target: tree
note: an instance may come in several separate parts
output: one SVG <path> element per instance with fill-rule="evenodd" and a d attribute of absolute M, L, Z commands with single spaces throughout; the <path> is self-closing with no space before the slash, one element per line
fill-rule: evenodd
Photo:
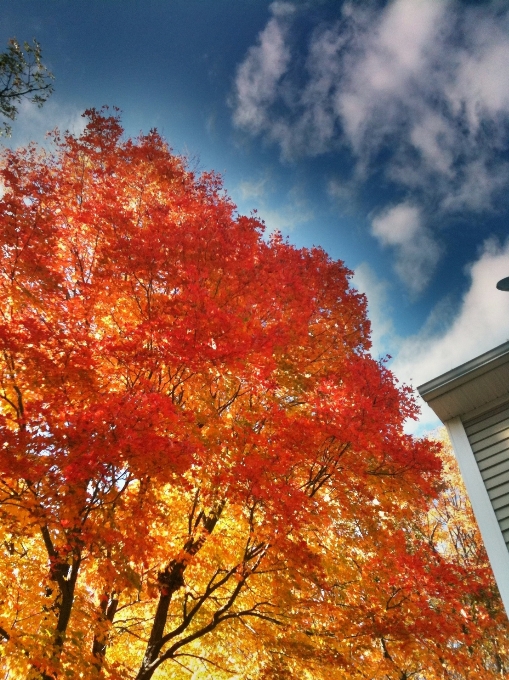
<path fill-rule="evenodd" d="M 18 113 L 17 104 L 25 98 L 41 107 L 52 93 L 53 89 L 52 81 L 54 76 L 42 62 L 41 48 L 38 42 L 34 39 L 32 44 L 25 42 L 22 49 L 17 40 L 13 38 L 8 43 L 7 51 L 0 54 L 0 114 L 6 120 L 14 120 Z M 0 134 L 10 135 L 11 127 L 5 120 L 0 127 Z"/>
<path fill-rule="evenodd" d="M 371 358 L 364 297 L 349 287 L 350 272 L 319 249 L 296 249 L 276 234 L 263 238 L 263 224 L 254 217 L 239 216 L 214 173 L 192 174 L 155 131 L 125 141 L 118 116 L 90 109 L 82 136 L 55 135 L 55 152 L 4 151 L 1 174 L 6 190 L 1 200 L 0 363 L 1 436 L 0 520 L 5 540 L 0 560 L 0 636 L 3 640 L 5 672 L 12 678 L 196 678 L 388 678 L 402 680 L 425 669 L 429 679 L 475 667 L 474 644 L 490 621 L 484 601 L 475 602 L 477 577 L 453 554 L 436 549 L 423 527 L 441 492 L 439 445 L 403 434 L 403 421 L 417 412 L 409 390 L 398 385 L 385 365 Z"/>
<path fill-rule="evenodd" d="M 485 670 L 497 677 L 509 674 L 509 625 L 482 540 L 451 445 L 444 427 L 434 436 L 442 445 L 440 456 L 442 462 L 441 489 L 427 516 L 420 519 L 423 532 L 435 549 L 462 566 L 469 575 L 472 586 L 463 604 L 472 610 L 473 620 L 477 621 L 478 635 L 471 649 L 471 656 L 476 658 L 475 674 L 479 677 Z"/>

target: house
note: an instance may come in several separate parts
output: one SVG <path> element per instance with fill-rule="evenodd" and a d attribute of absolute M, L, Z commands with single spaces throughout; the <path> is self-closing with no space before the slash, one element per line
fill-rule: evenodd
<path fill-rule="evenodd" d="M 485 545 L 506 612 L 509 614 L 509 341 L 418 387 L 419 394 L 429 405 L 447 428 Z"/>

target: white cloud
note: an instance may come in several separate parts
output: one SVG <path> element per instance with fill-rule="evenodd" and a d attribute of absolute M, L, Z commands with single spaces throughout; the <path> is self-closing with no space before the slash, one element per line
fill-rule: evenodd
<path fill-rule="evenodd" d="M 387 210 L 381 215 L 374 219 L 372 225 L 372 233 L 380 240 L 383 245 L 401 246 L 404 247 L 415 238 L 417 237 L 422 229 L 420 211 L 418 208 L 407 203 L 403 203 Z"/>
<path fill-rule="evenodd" d="M 360 156 L 369 151 L 365 145 L 372 146 L 373 140 L 365 136 L 369 132 L 370 137 L 380 123 L 378 144 L 397 125 L 406 114 L 405 110 L 410 97 L 415 97 L 414 86 L 421 83 L 425 77 L 437 26 L 441 21 L 446 6 L 444 2 L 430 2 L 426 0 L 394 0 L 383 13 L 369 16 L 352 12 L 349 17 L 355 24 L 356 36 L 351 45 L 351 52 L 345 56 L 344 81 L 336 96 L 336 108 L 341 117 L 345 131 L 353 147 Z M 318 44 L 323 40 L 317 35 Z M 378 125 L 373 124 L 376 117 Z"/>
<path fill-rule="evenodd" d="M 368 315 L 371 323 L 373 346 L 371 352 L 375 359 L 390 353 L 394 358 L 389 367 L 401 383 L 416 387 L 509 340 L 509 293 L 496 290 L 497 281 L 509 275 L 509 240 L 503 245 L 491 239 L 486 241 L 477 260 L 467 267 L 470 285 L 459 305 L 453 305 L 451 300 L 446 297 L 438 303 L 432 311 L 422 329 L 414 336 L 403 338 L 397 334 L 392 322 L 393 311 L 388 302 L 389 284 L 379 278 L 367 263 L 363 263 L 354 271 L 353 286 L 366 294 L 368 301 Z M 417 400 L 421 410 L 419 421 L 408 421 L 406 428 L 410 433 L 423 434 L 438 426 L 439 422 L 433 411 L 417 395 Z"/>
<path fill-rule="evenodd" d="M 432 111 L 427 111 L 413 125 L 410 131 L 410 141 L 415 150 L 419 152 L 422 163 L 430 170 L 434 170 L 452 179 L 454 155 L 452 148 L 455 137 L 450 127 L 442 116 Z"/>
<path fill-rule="evenodd" d="M 361 178 L 380 162 L 380 151 L 390 152 L 384 168 L 390 179 L 413 190 L 420 200 L 438 205 L 443 210 L 490 210 L 501 191 L 509 182 L 509 169 L 498 153 L 509 147 L 509 8 L 495 2 L 478 7 L 448 0 L 393 0 L 383 9 L 371 10 L 361 3 L 345 3 L 340 22 L 316 28 L 310 38 L 304 71 L 299 68 L 299 79 L 292 79 L 290 43 L 292 14 L 288 2 L 285 13 L 273 13 L 256 46 L 252 47 L 236 73 L 234 123 L 248 132 L 263 135 L 280 146 L 283 156 L 317 155 L 348 144 L 356 159 L 356 175 Z"/>
<path fill-rule="evenodd" d="M 509 108 L 509 90 L 507 86 L 507 76 L 509 72 L 509 39 L 507 31 L 507 15 L 500 17 L 495 15 L 492 19 L 479 16 L 479 12 L 466 16 L 467 40 L 466 47 L 457 54 L 457 62 L 456 77 L 451 86 L 448 96 L 457 114 L 464 106 L 471 130 L 477 131 L 486 118 L 496 119 L 500 114 L 505 115 Z"/>
<path fill-rule="evenodd" d="M 457 313 L 449 319 L 449 323 L 444 331 L 431 333 L 425 329 L 415 336 L 402 340 L 397 355 L 390 368 L 401 381 L 416 387 L 487 351 L 509 339 L 509 293 L 499 291 L 495 288 L 497 281 L 509 275 L 509 240 L 502 246 L 492 239 L 485 243 L 480 258 L 468 268 L 471 284 L 462 301 Z M 420 423 L 433 425 L 436 420 L 430 409 L 425 408 Z"/>
<path fill-rule="evenodd" d="M 430 280 L 440 256 L 440 249 L 429 230 L 424 225 L 420 209 L 416 206 L 405 202 L 390 208 L 386 210 L 372 220 L 372 233 L 383 246 L 391 246 L 396 252 L 395 270 L 399 277 L 405 284 L 410 292 L 415 295 L 421 292 Z"/>
<path fill-rule="evenodd" d="M 246 58 L 238 69 L 236 80 L 236 105 L 234 115 L 234 122 L 237 126 L 247 128 L 257 133 L 262 131 L 266 125 L 265 114 L 266 109 L 275 101 L 277 94 L 277 87 L 290 62 L 290 51 L 285 42 L 286 36 L 286 17 L 292 13 L 293 7 L 290 3 L 274 2 L 270 8 L 273 15 L 264 30 L 260 33 L 257 45 L 250 48 Z"/>
<path fill-rule="evenodd" d="M 269 175 L 267 174 L 256 180 L 242 180 L 239 184 L 238 189 L 243 200 L 254 198 L 264 198 L 267 193 L 267 188 L 269 180 Z"/>
<path fill-rule="evenodd" d="M 58 103 L 53 97 L 41 108 L 37 107 L 27 100 L 22 100 L 19 106 L 19 113 L 16 119 L 12 124 L 12 137 L 0 138 L 0 142 L 7 146 L 14 148 L 27 145 L 33 141 L 43 145 L 47 142 L 47 133 L 57 128 L 62 132 L 68 130 L 74 134 L 82 133 L 87 122 L 82 116 L 82 111 L 73 106 Z"/>

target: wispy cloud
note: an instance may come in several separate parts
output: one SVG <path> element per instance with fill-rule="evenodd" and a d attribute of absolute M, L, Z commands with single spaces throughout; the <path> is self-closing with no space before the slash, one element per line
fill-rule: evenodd
<path fill-rule="evenodd" d="M 273 199 L 275 194 L 274 183 L 270 170 L 268 170 L 256 179 L 243 180 L 235 187 L 231 189 L 232 196 L 242 211 L 250 213 L 253 208 L 253 200 L 256 199 L 256 206 L 257 216 L 265 222 L 268 234 L 277 231 L 287 234 L 302 225 L 314 219 L 314 214 L 300 187 L 295 185 L 288 191 L 284 197 L 279 197 L 276 207 Z"/>
<path fill-rule="evenodd" d="M 354 176 L 359 182 L 380 168 L 394 185 L 406 191 L 414 206 L 421 206 L 421 224 L 429 212 L 491 211 L 509 187 L 509 89 L 506 84 L 509 71 L 509 8 L 506 3 L 468 4 L 453 0 L 394 0 L 381 9 L 361 3 L 345 3 L 339 22 L 316 25 L 310 34 L 305 54 L 292 53 L 292 20 L 304 7 L 288 3 L 272 5 L 272 17 L 237 71 L 232 103 L 237 127 L 279 145 L 283 158 L 290 159 L 305 155 L 313 156 L 347 148 L 354 158 Z M 425 250 L 430 263 L 438 257 L 429 232 Z M 404 277 L 400 258 L 396 262 Z M 291 68 L 303 62 L 304 69 Z"/>
<path fill-rule="evenodd" d="M 13 148 L 25 146 L 34 141 L 40 144 L 45 144 L 48 132 L 57 128 L 62 132 L 67 130 L 78 135 L 85 127 L 86 121 L 82 116 L 82 110 L 78 110 L 75 106 L 58 103 L 53 97 L 43 107 L 39 108 L 26 100 L 22 100 L 19 106 L 19 113 L 16 119 L 12 124 L 12 138 L 0 137 L 0 143 Z"/>
<path fill-rule="evenodd" d="M 283 2 L 273 2 L 270 8 L 273 16 L 259 36 L 258 43 L 250 48 L 246 58 L 238 69 L 236 81 L 236 92 L 234 118 L 234 122 L 237 126 L 246 128 L 256 133 L 262 132 L 266 128 L 265 111 L 276 101 L 278 86 L 289 65 L 291 57 L 290 50 L 286 42 L 286 36 L 289 26 L 289 18 L 295 10 L 292 4 Z"/>
<path fill-rule="evenodd" d="M 388 246 L 394 249 L 396 255 L 394 269 L 411 294 L 415 295 L 421 292 L 430 280 L 440 256 L 440 248 L 434 239 L 430 231 L 423 223 L 421 211 L 417 206 L 405 202 L 387 209 L 373 219 L 371 229 L 372 233 L 382 246 Z"/>
<path fill-rule="evenodd" d="M 238 187 L 241 197 L 245 200 L 254 198 L 259 199 L 264 199 L 268 192 L 269 174 L 267 173 L 255 180 L 243 180 L 239 183 Z"/>
<path fill-rule="evenodd" d="M 392 315 L 388 300 L 388 291 L 389 285 L 387 281 L 378 278 L 376 274 L 367 262 L 362 262 L 355 270 L 351 285 L 360 292 L 365 294 L 368 302 L 368 315 L 371 325 L 371 339 L 372 343 L 371 354 L 376 359 L 382 358 L 393 351 L 397 339 L 392 321 Z"/>
<path fill-rule="evenodd" d="M 258 210 L 258 217 L 264 221 L 266 225 L 268 233 L 279 231 L 284 234 L 288 234 L 296 229 L 300 226 L 312 220 L 314 216 L 312 212 L 305 204 L 300 204 L 288 203 L 276 208 L 272 208 L 266 205 L 262 205 Z"/>
<path fill-rule="evenodd" d="M 395 357 L 389 366 L 401 383 L 416 387 L 493 348 L 509 339 L 509 293 L 498 291 L 495 286 L 497 281 L 509 275 L 509 239 L 504 245 L 490 238 L 484 244 L 477 260 L 466 267 L 470 283 L 459 305 L 455 305 L 448 296 L 439 301 L 430 314 L 425 324 L 417 334 L 403 339 L 397 332 L 392 322 L 393 310 L 389 303 L 389 284 L 384 279 L 380 279 L 367 263 L 363 263 L 354 271 L 353 286 L 368 296 L 368 315 L 371 323 L 373 345 L 371 354 L 376 358 L 389 354 Z M 418 422 L 411 421 L 407 425 L 408 432 L 423 433 L 434 428 L 439 424 L 435 415 L 422 399 L 418 398 L 422 413 Z"/>
<path fill-rule="evenodd" d="M 356 183 L 354 179 L 347 180 L 336 177 L 331 177 L 326 186 L 327 194 L 334 202 L 342 213 L 353 212 L 358 208 L 358 193 Z"/>
<path fill-rule="evenodd" d="M 498 291 L 495 286 L 497 281 L 509 275 L 509 239 L 504 245 L 492 240 L 487 240 L 478 259 L 467 268 L 471 283 L 455 313 L 446 304 L 432 313 L 433 317 L 419 334 L 400 341 L 398 354 L 391 367 L 399 379 L 416 387 L 504 342 L 509 340 L 509 293 Z M 434 422 L 434 416 L 426 409 L 422 422 Z M 437 331 L 437 317 L 441 317 L 440 322 L 442 329 Z"/>

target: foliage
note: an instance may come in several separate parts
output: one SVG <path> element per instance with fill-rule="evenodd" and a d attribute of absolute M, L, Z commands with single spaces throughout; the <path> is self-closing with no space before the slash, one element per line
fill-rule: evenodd
<path fill-rule="evenodd" d="M 440 456 L 442 463 L 442 488 L 426 518 L 424 532 L 434 549 L 463 567 L 469 578 L 469 587 L 464 603 L 472 610 L 474 624 L 478 627 L 478 636 L 474 644 L 478 667 L 474 676 L 482 677 L 482 671 L 489 671 L 488 677 L 503 677 L 509 674 L 509 624 L 492 573 L 484 546 L 449 439 L 444 428 L 437 432 L 435 437 L 442 445 Z"/>
<path fill-rule="evenodd" d="M 492 678 L 491 660 L 506 653 L 500 609 L 481 550 L 480 561 L 460 557 L 440 513 L 450 506 L 449 490 L 440 480 L 440 445 L 405 436 L 401 425 L 417 411 L 408 389 L 398 386 L 386 366 L 371 359 L 364 297 L 349 287 L 350 272 L 319 249 L 295 249 L 276 234 L 264 239 L 261 221 L 238 215 L 214 173 L 192 174 L 155 131 L 126 141 L 117 116 L 91 110 L 82 136 L 55 136 L 55 154 L 29 149 L 4 152 L 2 163 L 0 317 L 1 480 L 0 519 L 5 540 L 0 558 L 2 667 L 10 679 L 29 678 L 256 678 Z M 492 631 L 499 631 L 500 646 L 485 652 Z"/>
<path fill-rule="evenodd" d="M 15 38 L 13 39 L 9 40 L 6 52 L 0 54 L 0 115 L 9 120 L 14 120 L 18 113 L 17 104 L 25 98 L 41 107 L 53 91 L 52 81 L 53 75 L 42 62 L 41 48 L 38 42 L 34 39 L 32 45 L 25 41 L 22 48 Z M 11 129 L 10 125 L 5 121 L 0 127 L 0 134 L 10 135 Z"/>

